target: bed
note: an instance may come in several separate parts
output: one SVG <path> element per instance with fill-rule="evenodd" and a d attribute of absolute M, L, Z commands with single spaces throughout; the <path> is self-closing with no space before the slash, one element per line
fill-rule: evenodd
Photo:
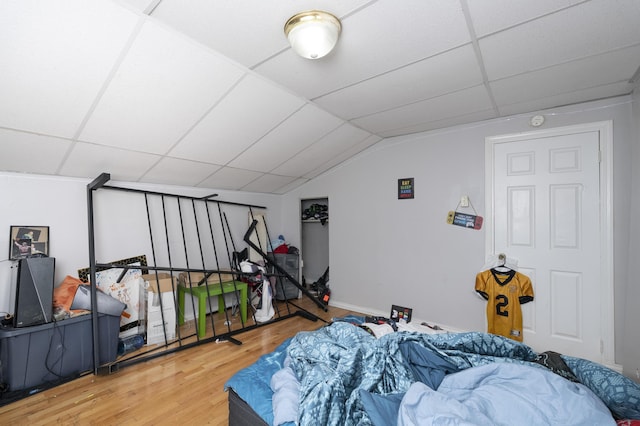
<path fill-rule="evenodd" d="M 360 325 L 349 321 L 336 321 L 315 331 L 298 333 L 252 365 L 238 372 L 227 381 L 224 388 L 229 394 L 229 425 L 284 424 L 362 425 L 459 424 L 613 424 L 627 424 L 640 419 L 640 386 L 618 373 L 593 362 L 550 352 L 539 354 L 524 344 L 499 336 L 480 332 L 431 334 L 406 331 L 388 333 L 377 337 Z"/>

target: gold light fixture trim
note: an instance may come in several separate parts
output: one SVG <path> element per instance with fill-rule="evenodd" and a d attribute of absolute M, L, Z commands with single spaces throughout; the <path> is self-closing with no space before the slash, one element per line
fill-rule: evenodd
<path fill-rule="evenodd" d="M 289 18 L 284 27 L 284 32 L 288 39 L 294 51 L 301 56 L 310 59 L 318 59 L 326 55 L 335 47 L 342 28 L 340 20 L 335 16 L 327 12 L 316 10 L 312 10 L 299 13 Z"/>

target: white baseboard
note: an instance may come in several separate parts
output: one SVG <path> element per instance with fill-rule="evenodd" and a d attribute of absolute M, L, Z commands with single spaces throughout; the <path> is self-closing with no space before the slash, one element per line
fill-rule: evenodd
<path fill-rule="evenodd" d="M 361 313 L 368 316 L 378 316 L 388 318 L 390 314 L 390 306 L 388 311 L 382 311 L 366 307 L 345 303 L 338 301 L 330 301 L 329 305 L 332 306 L 343 309 Z M 437 325 L 443 329 L 450 332 L 465 332 L 470 330 L 463 330 L 443 324 L 427 319 L 413 317 L 411 323 L 420 324 L 424 322 L 428 323 L 430 325 Z"/>

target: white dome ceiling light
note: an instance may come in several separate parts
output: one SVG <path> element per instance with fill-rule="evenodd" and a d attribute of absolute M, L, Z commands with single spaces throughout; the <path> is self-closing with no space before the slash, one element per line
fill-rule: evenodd
<path fill-rule="evenodd" d="M 323 57 L 329 53 L 335 46 L 338 40 L 341 30 L 341 24 L 338 18 L 329 13 L 321 11 L 314 10 L 299 13 L 291 17 L 286 23 L 284 27 L 284 31 L 293 50 L 299 55 L 308 59 L 318 59 Z"/>

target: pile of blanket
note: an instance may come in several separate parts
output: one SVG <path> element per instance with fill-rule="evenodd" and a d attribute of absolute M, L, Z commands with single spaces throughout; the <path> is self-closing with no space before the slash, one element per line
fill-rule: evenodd
<path fill-rule="evenodd" d="M 255 394 L 258 387 L 266 387 L 265 381 L 270 379 L 272 410 L 262 417 L 270 424 L 293 422 L 300 424 L 354 425 L 459 423 L 518 424 L 615 424 L 614 417 L 629 419 L 640 418 L 640 387 L 620 374 L 592 362 L 563 356 L 578 380 L 570 381 L 536 362 L 538 355 L 526 345 L 500 336 L 476 332 L 433 335 L 407 332 L 390 333 L 377 339 L 361 328 L 345 322 L 336 322 L 313 332 L 301 332 L 256 364 L 261 371 L 252 378 L 250 399 L 258 399 Z M 235 389 L 242 398 L 242 379 L 234 377 L 225 385 Z M 256 381 L 264 381 L 257 387 Z"/>

